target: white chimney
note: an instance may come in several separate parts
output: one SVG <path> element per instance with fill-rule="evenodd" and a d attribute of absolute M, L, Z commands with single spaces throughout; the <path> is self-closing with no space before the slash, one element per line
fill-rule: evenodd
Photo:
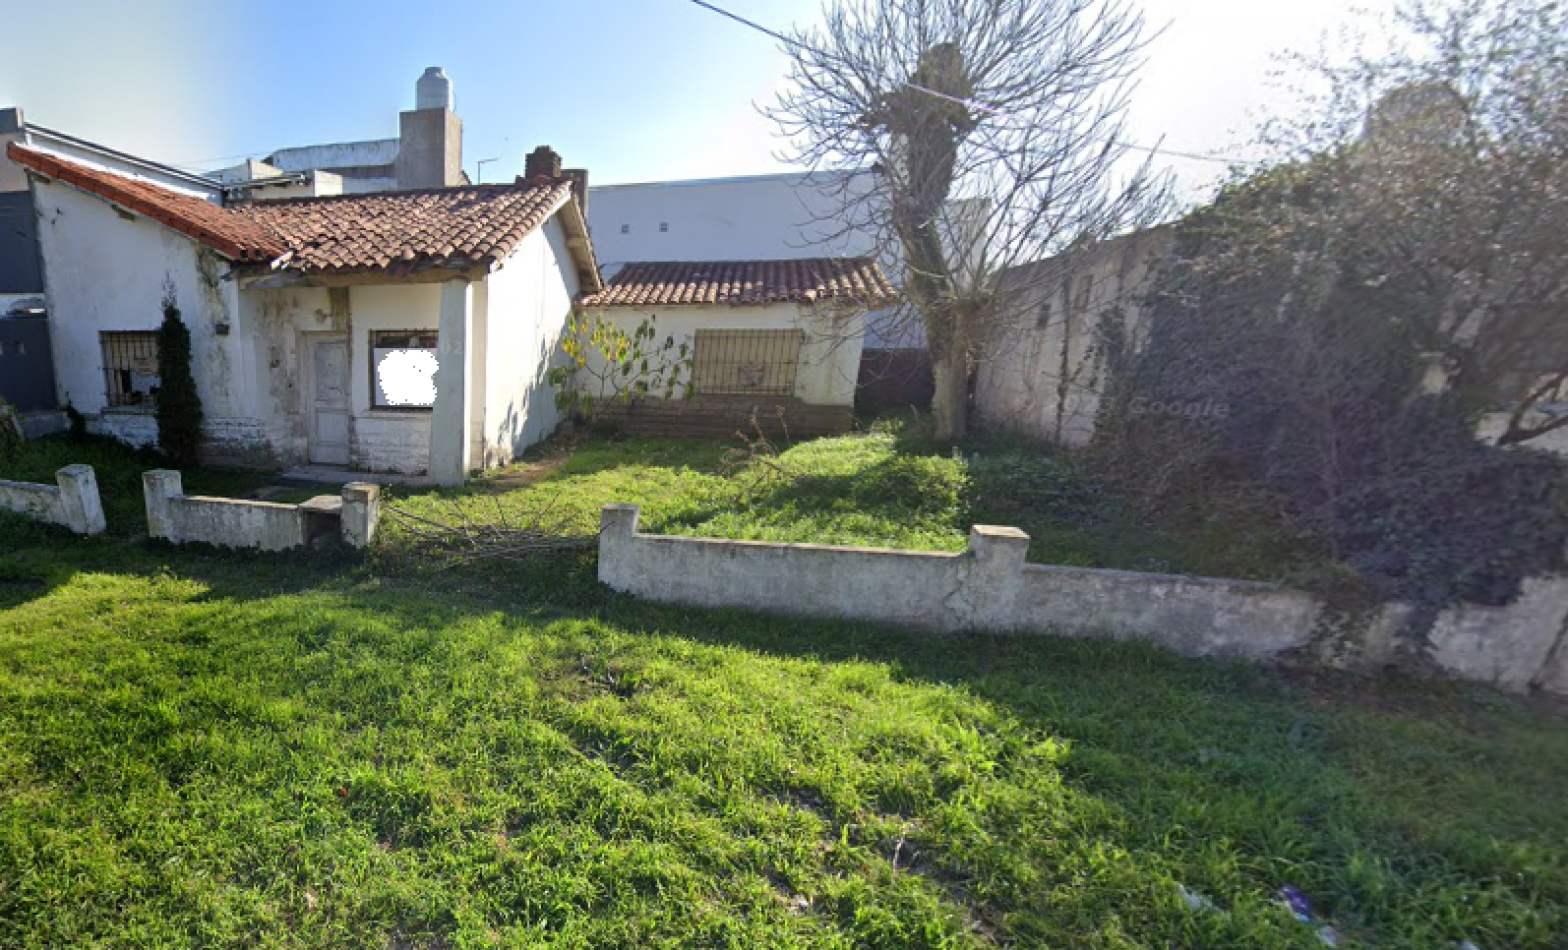
<path fill-rule="evenodd" d="M 462 162 L 462 122 L 452 110 L 452 84 L 440 67 L 428 67 L 416 83 L 416 109 L 400 113 L 400 130 L 399 149 L 395 164 L 397 182 L 400 190 L 451 187 L 463 184 Z"/>
<path fill-rule="evenodd" d="M 451 82 L 441 67 L 428 67 L 416 83 L 416 110 L 442 109 L 453 110 L 453 92 Z"/>

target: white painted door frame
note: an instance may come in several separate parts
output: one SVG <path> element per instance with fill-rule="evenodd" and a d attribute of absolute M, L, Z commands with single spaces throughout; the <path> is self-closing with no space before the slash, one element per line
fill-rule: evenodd
<path fill-rule="evenodd" d="M 348 334 L 339 332 L 308 332 L 303 334 L 302 356 L 304 383 L 303 399 L 307 422 L 308 456 L 310 463 L 348 467 L 350 459 L 349 433 L 351 412 L 350 343 Z"/>

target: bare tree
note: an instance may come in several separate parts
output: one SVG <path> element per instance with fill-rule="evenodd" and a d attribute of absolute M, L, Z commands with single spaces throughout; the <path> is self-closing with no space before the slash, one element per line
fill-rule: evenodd
<path fill-rule="evenodd" d="M 1007 298 L 1027 288 L 998 288 L 995 273 L 1148 222 L 1163 206 L 1165 189 L 1145 162 L 1131 163 L 1123 135 L 1132 77 L 1144 47 L 1143 21 L 1129 0 L 838 0 L 826 10 L 823 26 L 796 32 L 786 43 L 793 60 L 790 88 L 768 112 L 792 143 L 792 158 L 812 168 L 873 168 L 879 174 L 857 177 L 840 192 L 842 226 L 872 235 L 882 260 L 898 262 L 906 304 L 885 319 L 894 333 L 902 320 L 919 320 L 931 353 L 936 384 L 933 405 L 936 437 L 949 441 L 965 435 L 969 375 L 1010 311 Z"/>

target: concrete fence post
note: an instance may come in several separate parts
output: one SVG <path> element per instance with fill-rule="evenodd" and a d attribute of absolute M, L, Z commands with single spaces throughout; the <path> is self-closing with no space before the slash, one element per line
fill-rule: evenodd
<path fill-rule="evenodd" d="M 638 506 L 630 504 L 607 504 L 602 509 L 599 541 L 598 580 L 615 590 L 624 590 L 626 581 L 625 574 L 626 558 L 630 553 L 630 546 L 637 531 L 640 513 Z"/>
<path fill-rule="evenodd" d="M 171 500 L 183 496 L 182 478 L 180 472 L 172 470 L 153 470 L 144 473 L 144 494 L 149 536 L 175 542 L 179 542 L 174 527 Z"/>
<path fill-rule="evenodd" d="M 56 473 L 56 480 L 60 493 L 61 512 L 66 525 L 74 532 L 85 535 L 99 534 L 106 530 L 106 520 L 102 506 L 94 469 L 90 465 L 74 464 L 59 469 Z"/>
<path fill-rule="evenodd" d="M 973 525 L 967 550 L 974 564 L 962 581 L 962 601 L 969 611 L 966 626 L 998 630 L 1009 630 L 1018 627 L 1014 606 L 1030 543 L 1029 535 L 1016 527 L 985 525 Z"/>
<path fill-rule="evenodd" d="M 373 540 L 379 520 L 381 503 L 381 486 L 365 482 L 353 482 L 344 485 L 341 491 L 342 504 L 341 515 L 341 536 L 344 543 L 352 548 L 366 548 Z"/>

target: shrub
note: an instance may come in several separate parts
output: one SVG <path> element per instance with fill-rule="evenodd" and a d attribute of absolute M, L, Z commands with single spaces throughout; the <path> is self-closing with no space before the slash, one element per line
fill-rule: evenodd
<path fill-rule="evenodd" d="M 16 454 L 24 440 L 19 417 L 14 407 L 5 400 L 0 397 L 0 459 L 9 459 Z"/>
<path fill-rule="evenodd" d="M 86 420 L 82 413 L 76 409 L 71 401 L 67 400 L 63 410 L 68 422 L 68 436 L 72 441 L 79 442 L 85 440 L 87 436 Z"/>
<path fill-rule="evenodd" d="M 187 467 L 196 464 L 201 440 L 202 408 L 192 372 L 192 349 L 190 333 L 182 319 L 172 285 L 167 285 L 162 303 L 164 318 L 157 335 L 160 382 L 156 412 L 160 448 L 176 466 Z"/>
<path fill-rule="evenodd" d="M 1422 645 L 1438 610 L 1462 603 L 1501 605 L 1517 596 L 1526 577 L 1563 571 L 1568 519 L 1563 502 L 1564 463 L 1543 453 L 1488 445 L 1475 437 L 1475 402 L 1458 386 L 1432 394 L 1426 381 L 1445 351 L 1425 326 L 1430 305 L 1411 273 L 1374 268 L 1360 251 L 1366 238 L 1321 209 L 1334 200 L 1335 162 L 1323 162 L 1268 172 L 1227 191 L 1215 204 L 1189 217 L 1179 230 L 1177 254 L 1157 284 L 1146 342 L 1117 368 L 1115 388 L 1096 432 L 1096 451 L 1153 506 L 1173 508 L 1200 498 L 1263 489 L 1298 526 L 1310 532 L 1382 598 L 1409 602 L 1417 608 L 1405 633 Z M 1184 413 L 1138 411 L 1145 405 L 1220 407 L 1220 412 Z"/>

